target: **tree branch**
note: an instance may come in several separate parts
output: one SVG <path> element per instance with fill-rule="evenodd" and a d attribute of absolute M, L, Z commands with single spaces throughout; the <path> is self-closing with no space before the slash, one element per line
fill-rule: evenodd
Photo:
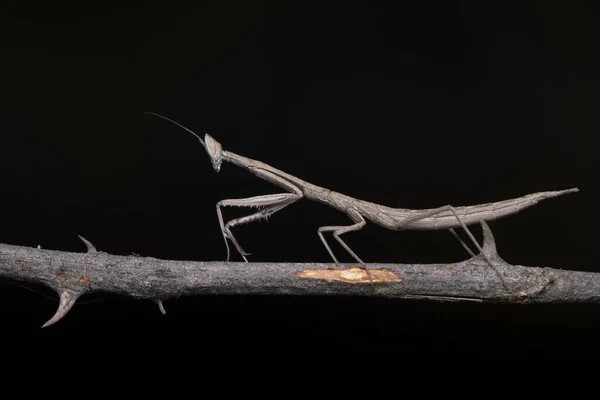
<path fill-rule="evenodd" d="M 64 317 L 80 296 L 91 293 L 107 292 L 156 301 L 164 314 L 161 300 L 184 295 L 217 294 L 259 294 L 272 295 L 285 294 L 308 295 L 358 295 L 382 297 L 462 301 L 529 303 L 556 302 L 600 302 L 600 274 L 511 265 L 498 257 L 493 236 L 486 223 L 482 223 L 484 239 L 483 251 L 505 278 L 508 290 L 503 289 L 502 283 L 481 255 L 459 263 L 422 265 L 394 264 L 366 264 L 374 279 L 370 281 L 365 270 L 354 264 L 344 264 L 338 269 L 327 263 L 269 263 L 207 262 L 176 261 L 134 256 L 116 256 L 97 251 L 90 242 L 82 238 L 88 249 L 88 253 L 74 253 L 0 244 L 0 277 L 21 281 L 41 283 L 55 290 L 61 296 L 57 313 L 42 326 L 50 326 Z"/>

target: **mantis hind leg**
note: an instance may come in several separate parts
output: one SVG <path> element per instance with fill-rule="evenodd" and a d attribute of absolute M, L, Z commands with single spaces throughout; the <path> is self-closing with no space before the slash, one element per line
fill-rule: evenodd
<path fill-rule="evenodd" d="M 402 223 L 397 226 L 397 228 L 404 229 L 410 228 L 411 223 L 416 221 L 434 216 L 443 212 L 449 211 L 453 213 L 460 226 L 466 233 L 479 252 L 484 258 L 488 264 L 500 279 L 503 287 L 507 290 L 507 287 L 504 278 L 498 269 L 493 264 L 489 258 L 483 251 L 483 250 L 477 241 L 464 222 L 459 216 L 454 207 L 450 205 L 446 205 L 420 214 L 402 221 Z M 451 228 L 451 232 L 467 250 L 470 254 L 474 255 L 468 247 Z"/>
<path fill-rule="evenodd" d="M 475 257 L 475 255 L 465 242 L 461 239 L 453 228 L 448 229 L 455 238 L 471 256 L 471 257 Z"/>

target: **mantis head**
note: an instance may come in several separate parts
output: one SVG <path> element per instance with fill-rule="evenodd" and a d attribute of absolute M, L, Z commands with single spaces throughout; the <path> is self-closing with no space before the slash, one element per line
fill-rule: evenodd
<path fill-rule="evenodd" d="M 175 121 L 168 118 L 159 114 L 151 112 L 143 112 L 146 114 L 153 115 L 168 121 L 174 124 L 187 131 L 196 137 L 200 142 L 206 150 L 210 158 L 212 165 L 216 172 L 219 172 L 220 170 L 223 159 L 223 152 L 221 144 L 214 139 L 210 135 L 206 134 L 204 141 L 200 136 L 184 126 Z"/>
<path fill-rule="evenodd" d="M 206 150 L 211 160 L 212 165 L 216 172 L 219 172 L 223 158 L 222 159 L 223 154 L 222 145 L 209 135 L 205 133 L 205 137 L 204 141 Z"/>

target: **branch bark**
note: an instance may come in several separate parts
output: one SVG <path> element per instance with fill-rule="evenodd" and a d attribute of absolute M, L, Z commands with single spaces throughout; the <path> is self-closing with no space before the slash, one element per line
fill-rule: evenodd
<path fill-rule="evenodd" d="M 364 268 L 354 264 L 343 264 L 337 269 L 327 263 L 258 263 L 177 261 L 135 256 L 117 256 L 97 251 L 90 242 L 80 237 L 88 249 L 87 253 L 75 253 L 0 244 L 0 277 L 21 281 L 41 283 L 55 290 L 61 296 L 57 313 L 42 326 L 49 326 L 63 318 L 81 295 L 98 292 L 106 292 L 153 300 L 164 313 L 161 300 L 186 295 L 221 294 L 241 295 L 246 294 L 279 295 L 284 294 L 307 295 L 349 295 L 438 300 L 445 301 L 507 302 L 516 303 L 600 302 L 600 273 L 592 273 L 513 265 L 507 263 L 498 256 L 493 236 L 486 223 L 482 223 L 484 238 L 483 251 L 505 278 L 508 290 L 504 289 L 500 280 L 481 255 L 458 263 L 444 264 L 366 264 L 374 279 L 370 281 Z"/>

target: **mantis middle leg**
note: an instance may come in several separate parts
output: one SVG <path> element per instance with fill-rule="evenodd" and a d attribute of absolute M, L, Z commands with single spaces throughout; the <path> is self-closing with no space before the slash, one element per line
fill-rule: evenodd
<path fill-rule="evenodd" d="M 323 244 L 334 261 L 336 265 L 339 263 L 333 252 L 327 243 L 323 235 L 323 232 L 333 231 L 333 236 L 352 257 L 359 263 L 363 265 L 371 282 L 373 279 L 369 270 L 366 265 L 346 243 L 341 239 L 340 235 L 348 232 L 361 230 L 366 225 L 366 221 L 361 214 L 354 210 L 349 210 L 348 215 L 355 223 L 348 226 L 323 226 L 318 229 L 318 234 Z"/>
<path fill-rule="evenodd" d="M 340 235 L 351 231 L 356 231 L 361 229 L 365 226 L 366 222 L 362 216 L 358 212 L 352 211 L 347 214 L 354 220 L 355 224 L 347 226 L 323 226 L 318 229 L 318 234 L 322 242 L 330 255 L 336 264 L 340 264 L 323 236 L 323 232 L 333 231 L 333 236 L 352 257 L 359 263 L 364 264 L 364 263 L 349 247 L 340 237 Z"/>

